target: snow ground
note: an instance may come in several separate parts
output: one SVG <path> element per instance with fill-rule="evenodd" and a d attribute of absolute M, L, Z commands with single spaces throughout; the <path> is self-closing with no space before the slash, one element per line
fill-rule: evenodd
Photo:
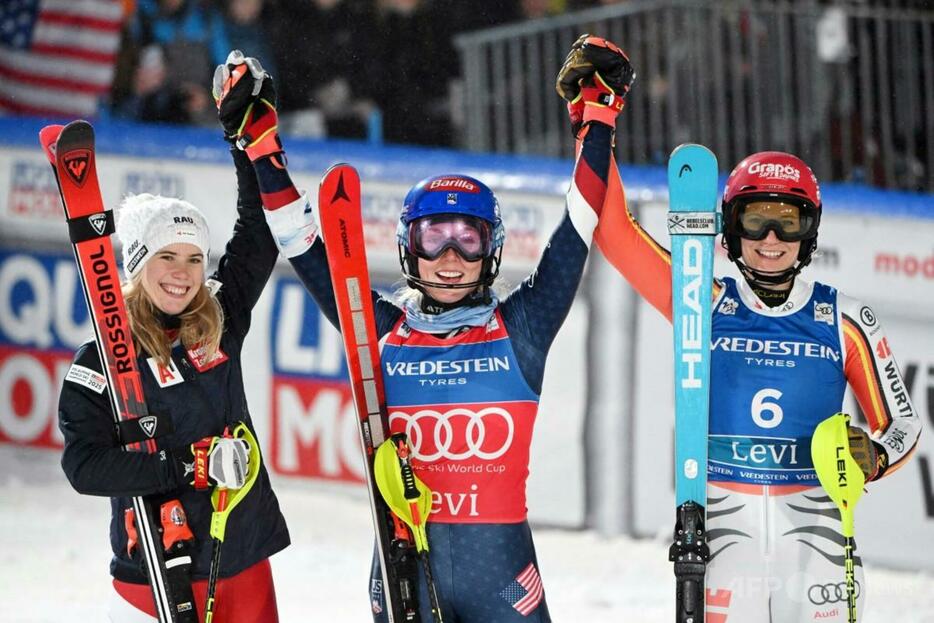
<path fill-rule="evenodd" d="M 0 621 L 7 623 L 41 623 L 62 621 L 106 621 L 106 605 L 109 595 L 107 527 L 110 507 L 105 499 L 81 496 L 72 491 L 58 467 L 56 452 L 0 446 Z M 279 477 L 274 483 L 292 534 L 293 545 L 272 559 L 282 623 L 325 621 L 369 623 L 366 587 L 372 544 L 370 513 L 363 498 Z M 536 542 L 550 610 L 556 622 L 618 623 L 624 621 L 669 623 L 672 618 L 673 586 L 666 542 L 601 537 L 591 532 L 536 529 Z M 869 567 L 870 596 L 863 622 L 934 623 L 934 575 L 894 571 Z"/>

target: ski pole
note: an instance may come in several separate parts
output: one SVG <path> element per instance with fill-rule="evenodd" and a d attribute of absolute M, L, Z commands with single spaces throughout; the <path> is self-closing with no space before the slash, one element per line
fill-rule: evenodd
<path fill-rule="evenodd" d="M 838 413 L 821 422 L 814 431 L 811 443 L 812 461 L 819 480 L 828 495 L 834 502 L 840 511 L 844 544 L 844 567 L 848 613 L 848 623 L 857 623 L 854 559 L 854 516 L 855 506 L 862 495 L 865 482 L 865 476 L 857 463 L 850 454 L 848 436 L 849 415 Z"/>
<path fill-rule="evenodd" d="M 376 484 L 383 498 L 396 518 L 400 519 L 410 530 L 425 574 L 433 621 L 437 623 L 443 623 L 442 614 L 430 565 L 426 523 L 431 509 L 431 491 L 414 473 L 411 463 L 411 453 L 405 433 L 396 433 L 380 445 L 376 453 L 374 464 Z"/>
<path fill-rule="evenodd" d="M 232 436 L 228 428 L 224 432 L 224 437 L 244 438 L 249 446 L 249 462 L 247 470 L 247 476 L 243 487 L 232 492 L 225 488 L 216 488 L 212 494 L 212 504 L 215 509 L 211 519 L 210 533 L 213 539 L 212 546 L 212 558 L 209 573 L 207 593 L 205 605 L 205 623 L 211 623 L 216 605 L 215 592 L 220 566 L 221 547 L 224 541 L 227 520 L 230 513 L 250 491 L 258 475 L 261 459 L 258 445 L 254 436 L 247 426 L 241 422 L 235 427 Z"/>

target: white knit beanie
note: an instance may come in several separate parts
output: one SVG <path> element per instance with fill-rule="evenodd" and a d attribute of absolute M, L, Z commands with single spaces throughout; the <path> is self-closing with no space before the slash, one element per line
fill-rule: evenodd
<path fill-rule="evenodd" d="M 116 233 L 121 242 L 125 275 L 130 278 L 139 273 L 147 261 L 159 250 L 172 243 L 189 243 L 199 248 L 207 262 L 210 243 L 208 225 L 202 213 L 195 206 L 183 200 L 144 193 L 126 196 L 116 214 Z"/>

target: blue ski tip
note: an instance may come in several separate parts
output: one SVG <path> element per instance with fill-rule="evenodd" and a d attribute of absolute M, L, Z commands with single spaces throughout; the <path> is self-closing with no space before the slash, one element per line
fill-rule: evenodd
<path fill-rule="evenodd" d="M 716 156 L 705 146 L 697 144 L 683 144 L 675 149 L 670 156 L 668 166 L 668 175 L 670 206 L 670 211 L 698 211 L 698 205 L 715 212 L 718 189 L 718 168 Z M 685 201 L 689 197 L 691 201 Z"/>

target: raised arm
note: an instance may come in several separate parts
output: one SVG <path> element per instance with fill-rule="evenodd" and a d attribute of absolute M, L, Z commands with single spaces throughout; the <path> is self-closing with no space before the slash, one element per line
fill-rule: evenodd
<path fill-rule="evenodd" d="M 218 108 L 218 115 L 227 140 L 233 144 L 232 151 L 236 167 L 238 190 L 238 216 L 233 235 L 226 247 L 213 279 L 221 283 L 218 295 L 225 312 L 225 320 L 229 328 L 242 337 L 249 329 L 251 310 L 256 303 L 275 265 L 278 252 L 263 215 L 263 206 L 272 204 L 277 206 L 296 199 L 298 195 L 287 174 L 278 164 L 285 160 L 277 134 L 276 94 L 274 84 L 256 59 L 246 58 L 236 49 L 228 57 L 226 63 L 215 69 L 213 92 Z"/>
<path fill-rule="evenodd" d="M 567 198 L 564 215 L 547 243 L 536 270 L 519 285 L 503 303 L 503 314 L 512 334 L 523 332 L 542 360 L 549 347 L 568 314 L 582 277 L 595 226 L 602 210 L 607 187 L 606 180 L 613 134 L 613 129 L 604 123 L 593 123 L 582 130 L 582 141 Z"/>
<path fill-rule="evenodd" d="M 278 256 L 278 251 L 265 221 L 254 169 L 245 155 L 237 150 L 232 150 L 236 168 L 238 188 L 238 216 L 232 236 L 228 242 L 212 279 L 221 284 L 217 295 L 225 314 L 225 320 L 230 329 L 242 337 L 246 335 L 250 324 L 251 311 L 258 300 L 271 274 Z"/>
<path fill-rule="evenodd" d="M 304 252 L 289 258 L 296 274 L 328 320 L 336 329 L 340 330 L 339 321 L 325 247 L 319 235 L 315 240 Z M 398 307 L 374 290 L 371 294 L 374 306 L 377 335 L 381 337 L 390 331 L 403 312 Z"/>
<path fill-rule="evenodd" d="M 536 270 L 503 302 L 502 313 L 510 331 L 525 378 L 534 391 L 540 392 L 546 355 L 571 306 L 581 279 L 595 228 L 605 205 L 616 117 L 622 109 L 635 74 L 626 54 L 614 44 L 598 37 L 583 35 L 574 44 L 557 77 L 556 90 L 567 102 L 573 132 L 577 140 L 577 157 L 566 201 L 566 211 L 546 246 Z"/>
<path fill-rule="evenodd" d="M 645 231 L 628 209 L 625 195 L 615 158 L 611 158 L 609 171 L 606 203 L 593 237 L 605 257 L 626 279 L 645 300 L 659 311 L 670 321 L 672 315 L 671 265 L 670 253 Z"/>

